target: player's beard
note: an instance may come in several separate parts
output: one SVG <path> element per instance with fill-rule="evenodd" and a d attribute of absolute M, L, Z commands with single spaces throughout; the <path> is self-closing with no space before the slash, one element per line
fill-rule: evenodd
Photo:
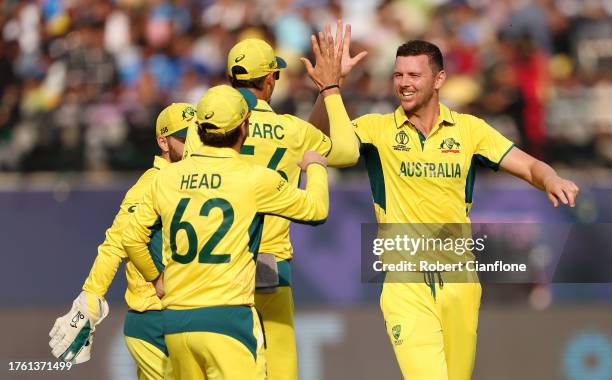
<path fill-rule="evenodd" d="M 409 115 L 416 113 L 429 103 L 433 97 L 436 90 L 432 87 L 427 89 L 417 90 L 415 94 L 415 100 L 409 106 L 405 106 L 401 101 L 401 94 L 398 94 L 401 103 L 405 113 Z"/>
<path fill-rule="evenodd" d="M 181 153 L 176 150 L 171 146 L 168 147 L 169 158 L 171 163 L 177 162 L 181 160 L 182 158 L 182 153 Z"/>

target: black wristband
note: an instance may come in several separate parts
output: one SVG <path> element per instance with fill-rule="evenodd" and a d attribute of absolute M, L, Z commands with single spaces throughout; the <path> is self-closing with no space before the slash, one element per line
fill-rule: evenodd
<path fill-rule="evenodd" d="M 333 88 L 340 88 L 338 84 L 333 84 L 328 86 L 327 86 L 320 90 L 320 94 L 321 94 L 325 91 Z"/>

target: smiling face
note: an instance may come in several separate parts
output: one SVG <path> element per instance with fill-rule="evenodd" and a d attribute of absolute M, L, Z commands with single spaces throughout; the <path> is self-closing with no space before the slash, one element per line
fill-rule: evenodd
<path fill-rule="evenodd" d="M 443 69 L 435 72 L 429 61 L 428 56 L 423 54 L 414 56 L 397 56 L 393 76 L 394 91 L 406 113 L 414 113 L 432 101 L 437 101 L 437 92 L 443 84 L 446 75 Z"/>

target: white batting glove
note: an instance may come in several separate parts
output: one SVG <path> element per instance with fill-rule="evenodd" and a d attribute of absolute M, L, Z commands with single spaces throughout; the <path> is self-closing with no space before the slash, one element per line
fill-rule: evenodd
<path fill-rule="evenodd" d="M 91 356 L 91 351 L 95 326 L 101 322 L 109 313 L 109 307 L 106 301 L 90 293 L 83 291 L 79 295 L 74 301 L 71 310 L 65 315 L 57 319 L 49 335 L 51 339 L 49 344 L 55 357 L 63 361 L 77 364 L 88 361 Z"/>

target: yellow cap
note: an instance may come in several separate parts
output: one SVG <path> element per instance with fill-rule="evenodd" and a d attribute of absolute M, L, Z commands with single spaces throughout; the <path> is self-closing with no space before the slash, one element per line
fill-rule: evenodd
<path fill-rule="evenodd" d="M 243 88 L 235 89 L 227 85 L 220 85 L 211 88 L 202 96 L 197 105 L 197 121 L 199 125 L 206 123 L 214 125 L 217 128 L 207 128 L 206 132 L 215 133 L 226 133 L 231 131 L 240 126 L 244 121 L 257 102 L 255 95 L 248 90 Z"/>
<path fill-rule="evenodd" d="M 166 107 L 158 116 L 156 123 L 156 137 L 163 136 L 169 136 L 171 135 L 186 138 L 188 127 L 196 124 L 196 111 L 193 105 L 188 103 L 172 103 L 171 105 Z"/>
<path fill-rule="evenodd" d="M 241 41 L 235 45 L 228 53 L 227 70 L 228 76 L 240 80 L 248 80 L 262 77 L 272 72 L 275 72 L 287 66 L 285 60 L 275 55 L 273 48 L 268 43 L 263 40 L 254 38 L 250 38 Z M 232 68 L 241 66 L 245 72 L 233 75 Z"/>

